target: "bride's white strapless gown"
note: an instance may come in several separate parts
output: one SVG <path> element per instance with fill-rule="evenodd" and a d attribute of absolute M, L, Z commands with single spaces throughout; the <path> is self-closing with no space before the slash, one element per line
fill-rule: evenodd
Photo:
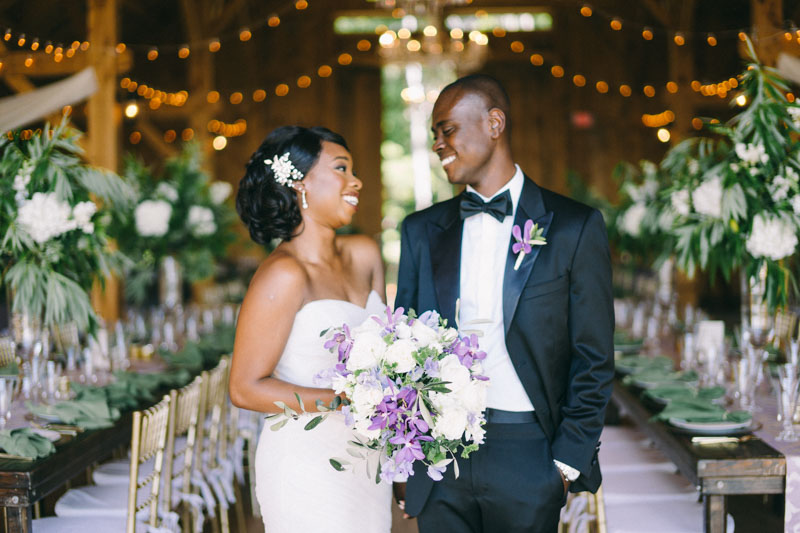
<path fill-rule="evenodd" d="M 302 429 L 314 414 L 302 415 L 298 421 L 291 420 L 279 431 L 272 431 L 270 420 L 265 424 L 258 443 L 255 462 L 256 480 L 256 494 L 267 533 L 299 532 L 388 533 L 391 528 L 391 485 L 385 482 L 375 483 L 375 467 L 371 469 L 371 477 L 367 478 L 364 465 L 347 453 L 348 441 L 353 440 L 353 432 L 345 425 L 342 413 L 333 413 L 322 423 L 310 431 Z M 315 387 L 314 375 L 336 364 L 337 356 L 322 347 L 325 341 L 320 335 L 321 330 L 346 324 L 356 326 L 373 314 L 382 314 L 384 307 L 377 292 L 371 291 L 365 308 L 343 300 L 319 300 L 310 302 L 298 311 L 283 353 L 273 373 L 273 377 L 302 386 Z M 329 462 L 329 458 L 345 458 L 357 467 L 343 472 L 336 471 Z"/>

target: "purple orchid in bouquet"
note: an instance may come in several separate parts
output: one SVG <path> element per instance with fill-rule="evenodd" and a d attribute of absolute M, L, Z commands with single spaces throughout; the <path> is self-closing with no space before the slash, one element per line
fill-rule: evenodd
<path fill-rule="evenodd" d="M 487 377 L 483 375 L 482 362 L 487 354 L 480 350 L 477 335 L 461 335 L 434 311 L 428 311 L 418 317 L 412 312 L 405 314 L 402 308 L 393 311 L 388 307 L 385 317 L 373 315 L 360 325 L 345 325 L 322 333 L 327 339 L 325 347 L 338 355 L 337 365 L 317 375 L 318 384 L 332 387 L 337 393 L 345 393 L 347 404 L 342 408 L 346 423 L 361 437 L 351 442 L 363 451 L 380 452 L 381 458 L 376 480 L 403 482 L 414 473 L 414 461 L 420 461 L 427 465 L 427 473 L 433 480 L 440 480 L 451 461 L 458 476 L 456 453 L 465 458 L 483 442 L 484 432 Z M 342 470 L 347 462 L 340 459 L 330 459 L 335 469 Z M 351 455 L 364 457 L 359 451 L 354 450 Z"/>

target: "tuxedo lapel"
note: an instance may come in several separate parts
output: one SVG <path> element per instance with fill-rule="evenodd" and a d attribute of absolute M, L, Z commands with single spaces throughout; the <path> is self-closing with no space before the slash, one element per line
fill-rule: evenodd
<path fill-rule="evenodd" d="M 439 220 L 432 223 L 428 228 L 433 279 L 438 304 L 438 311 L 442 317 L 447 319 L 449 325 L 455 327 L 455 313 L 456 301 L 459 297 L 461 247 L 463 222 L 458 213 L 458 200 L 451 201 L 451 206 Z M 421 309 L 417 312 L 427 311 L 425 309 Z"/>
<path fill-rule="evenodd" d="M 509 242 L 504 276 L 503 291 L 503 312 L 505 333 L 507 334 L 513 317 L 516 310 L 522 289 L 530 275 L 542 246 L 532 246 L 532 252 L 524 257 L 518 270 L 514 270 L 514 266 L 517 260 L 517 254 L 513 253 L 512 246 L 516 241 L 512 235 Z M 543 230 L 543 234 L 546 238 L 553 216 L 553 212 L 546 212 L 539 187 L 526 176 L 521 194 L 514 221 L 514 225 L 524 228 L 525 223 L 529 218 Z"/>

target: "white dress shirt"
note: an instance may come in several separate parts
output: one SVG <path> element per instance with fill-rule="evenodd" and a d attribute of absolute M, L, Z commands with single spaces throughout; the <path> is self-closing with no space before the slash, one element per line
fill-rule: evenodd
<path fill-rule="evenodd" d="M 504 276 L 514 218 L 525 179 L 519 166 L 515 165 L 516 170 L 513 176 L 493 197 L 509 190 L 512 203 L 512 213 L 501 222 L 487 213 L 480 213 L 464 219 L 462 235 L 460 274 L 460 301 L 459 324 L 462 329 L 480 330 L 479 347 L 488 354 L 483 363 L 484 374 L 490 378 L 487 394 L 487 407 L 508 411 L 534 411 L 533 406 L 516 372 L 506 347 L 503 308 L 503 290 Z M 556 461 L 557 465 L 571 482 L 578 477 L 578 471 Z M 484 201 L 490 201 L 468 185 L 466 190 L 476 194 Z M 470 324 L 478 319 L 487 323 Z"/>
<path fill-rule="evenodd" d="M 487 394 L 487 407 L 509 411 L 532 411 L 533 406 L 516 373 L 506 347 L 503 311 L 503 287 L 504 275 L 514 217 L 523 185 L 524 175 L 517 165 L 515 175 L 494 196 L 509 190 L 512 203 L 512 215 L 506 216 L 502 222 L 487 213 L 482 213 L 466 218 L 463 223 L 460 275 L 460 311 L 459 322 L 462 328 L 480 330 L 483 334 L 479 340 L 480 348 L 488 354 L 483 363 L 484 372 L 490 379 Z M 491 200 L 476 192 L 470 185 L 467 190 L 476 194 L 484 201 Z M 488 323 L 471 325 L 470 321 L 487 320 Z"/>

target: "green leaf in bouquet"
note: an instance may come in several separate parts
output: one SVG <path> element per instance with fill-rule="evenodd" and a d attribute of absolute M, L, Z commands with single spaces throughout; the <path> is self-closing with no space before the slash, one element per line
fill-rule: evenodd
<path fill-rule="evenodd" d="M 319 337 L 321 338 L 327 335 L 327 333 L 333 328 L 326 328 L 320 332 Z"/>
<path fill-rule="evenodd" d="M 425 398 L 420 394 L 418 397 L 418 402 L 420 410 L 421 415 L 423 419 L 428 425 L 428 426 L 432 428 L 434 424 L 429 410 L 426 404 Z"/>
<path fill-rule="evenodd" d="M 297 400 L 300 407 L 301 412 L 305 412 L 305 409 L 303 401 L 299 394 L 296 391 L 294 394 Z"/>
<path fill-rule="evenodd" d="M 351 448 L 347 448 L 347 450 L 346 450 L 348 454 L 355 458 L 361 459 L 365 459 L 365 456 L 360 452 L 356 450 Z"/>
<path fill-rule="evenodd" d="M 271 431 L 277 431 L 279 430 L 286 425 L 289 420 L 289 418 L 285 418 L 270 426 Z"/>
<path fill-rule="evenodd" d="M 339 408 L 342 404 L 342 399 L 339 395 L 335 396 L 330 405 L 330 410 L 335 410 Z"/>
<path fill-rule="evenodd" d="M 463 447 L 461 454 L 461 458 L 467 459 L 471 453 L 478 450 L 479 445 L 475 443 L 473 443 Z"/>
<path fill-rule="evenodd" d="M 313 417 L 304 427 L 304 430 L 311 430 L 318 426 L 321 422 L 325 420 L 326 416 L 320 415 Z"/>
<path fill-rule="evenodd" d="M 340 472 L 345 470 L 345 469 L 344 465 L 348 465 L 350 463 L 342 459 L 336 458 L 330 458 L 329 461 L 333 468 Z"/>

